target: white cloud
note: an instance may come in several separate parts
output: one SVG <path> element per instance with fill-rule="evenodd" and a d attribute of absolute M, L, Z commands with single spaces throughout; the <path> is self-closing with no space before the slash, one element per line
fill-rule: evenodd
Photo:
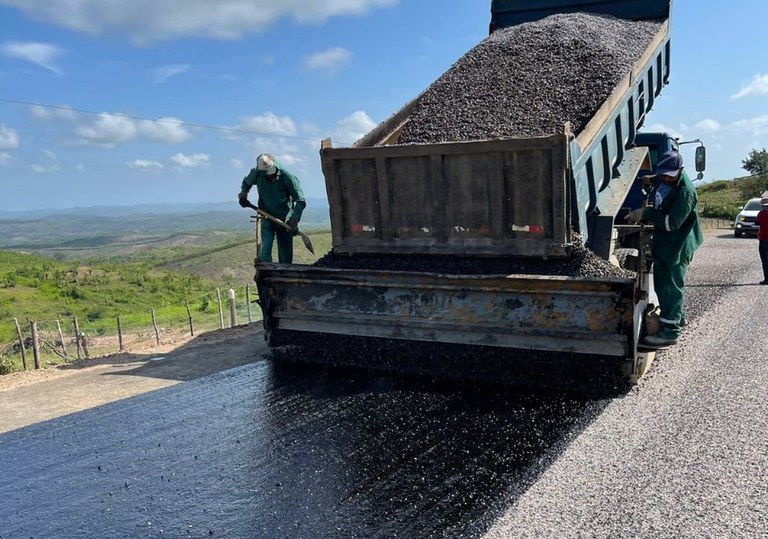
<path fill-rule="evenodd" d="M 166 143 L 180 143 L 188 140 L 192 136 L 181 123 L 181 120 L 170 117 L 162 118 L 156 121 L 145 120 L 138 122 L 137 127 L 138 133 L 151 140 Z"/>
<path fill-rule="evenodd" d="M 768 115 L 762 115 L 754 118 L 741 120 L 733 123 L 732 126 L 738 130 L 742 131 L 756 137 L 768 134 Z"/>
<path fill-rule="evenodd" d="M 19 137 L 17 131 L 2 124 L 0 124 L 0 149 L 5 150 L 13 150 L 19 148 Z"/>
<path fill-rule="evenodd" d="M 710 134 L 714 133 L 720 130 L 722 126 L 716 120 L 710 119 L 704 119 L 696 124 L 694 127 L 695 131 L 703 135 Z"/>
<path fill-rule="evenodd" d="M 138 135 L 138 130 L 134 121 L 128 118 L 104 113 L 106 114 L 101 115 L 91 124 L 77 127 L 75 131 L 77 135 L 87 142 L 108 147 L 113 147 L 120 143 L 133 139 Z"/>
<path fill-rule="evenodd" d="M 0 166 L 6 166 L 10 164 L 12 158 L 10 154 L 6 152 L 0 152 Z"/>
<path fill-rule="evenodd" d="M 4 56 L 23 60 L 58 74 L 62 73 L 55 63 L 56 59 L 60 56 L 63 51 L 58 47 L 54 45 L 45 43 L 25 42 L 5 42 L 0 49 Z"/>
<path fill-rule="evenodd" d="M 181 153 L 178 153 L 171 157 L 171 159 L 179 168 L 200 168 L 208 165 L 211 157 L 207 154 L 201 154 L 185 155 Z"/>
<path fill-rule="evenodd" d="M 350 145 L 373 129 L 377 124 L 363 111 L 356 111 L 349 116 L 343 119 L 338 122 L 333 134 L 333 139 L 337 141 L 341 145 Z"/>
<path fill-rule="evenodd" d="M 162 169 L 164 168 L 162 164 L 156 161 L 150 160 L 137 159 L 127 163 L 128 168 L 141 169 Z"/>
<path fill-rule="evenodd" d="M 217 0 L 214 9 L 210 0 L 81 0 L 0 0 L 3 4 L 15 7 L 34 19 L 69 29 L 93 35 L 106 34 L 126 34 L 136 43 L 170 40 L 185 36 L 207 37 L 217 39 L 236 39 L 248 33 L 263 31 L 280 19 L 291 18 L 300 23 L 317 24 L 335 16 L 362 15 L 373 9 L 395 5 L 399 0 Z"/>
<path fill-rule="evenodd" d="M 232 168 L 237 169 L 239 170 L 244 168 L 245 166 L 243 161 L 239 159 L 230 159 L 230 164 Z"/>
<path fill-rule="evenodd" d="M 40 120 L 45 120 L 58 118 L 73 121 L 77 119 L 78 113 L 72 109 L 69 105 L 64 105 L 52 107 L 51 106 L 31 105 L 29 107 L 31 117 Z"/>
<path fill-rule="evenodd" d="M 666 133 L 672 137 L 677 139 L 684 140 L 687 138 L 683 132 L 687 130 L 687 126 L 674 127 L 662 124 L 656 123 L 658 124 L 647 125 L 642 128 L 640 132 L 659 133 Z"/>
<path fill-rule="evenodd" d="M 46 173 L 55 172 L 60 170 L 60 166 L 57 164 L 43 165 L 37 164 L 33 164 L 30 168 L 37 173 Z"/>
<path fill-rule="evenodd" d="M 38 164 L 40 163 L 33 164 L 29 167 L 35 172 L 40 173 L 47 173 L 59 171 L 61 167 L 60 167 L 58 158 L 54 152 L 45 148 L 42 152 L 48 162 L 47 164 Z"/>
<path fill-rule="evenodd" d="M 351 55 L 349 51 L 340 47 L 334 47 L 322 52 L 313 54 L 306 60 L 305 65 L 308 69 L 322 72 L 328 75 L 332 75 L 338 72 L 343 66 L 349 62 Z"/>
<path fill-rule="evenodd" d="M 188 71 L 191 67 L 187 64 L 177 64 L 175 65 L 165 65 L 153 69 L 149 72 L 149 76 L 154 84 L 160 84 L 172 77 Z"/>
<path fill-rule="evenodd" d="M 114 147 L 118 144 L 131 140 L 143 138 L 162 143 L 180 143 L 190 139 L 191 135 L 178 119 L 170 117 L 153 120 L 137 120 L 116 114 L 103 113 L 89 124 L 78 126 L 75 131 L 82 141 L 107 147 Z"/>
<path fill-rule="evenodd" d="M 241 124 L 233 129 L 252 132 L 265 135 L 292 136 L 296 135 L 296 127 L 292 119 L 287 116 L 279 117 L 270 111 L 262 115 L 246 117 L 241 119 Z"/>
<path fill-rule="evenodd" d="M 768 75 L 755 75 L 752 81 L 748 84 L 743 86 L 741 90 L 730 97 L 733 99 L 738 99 L 752 95 L 763 95 L 768 94 Z"/>

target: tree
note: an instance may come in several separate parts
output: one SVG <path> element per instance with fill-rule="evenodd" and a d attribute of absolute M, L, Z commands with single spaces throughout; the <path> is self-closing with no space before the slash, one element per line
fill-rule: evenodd
<path fill-rule="evenodd" d="M 742 161 L 742 168 L 748 171 L 752 175 L 768 178 L 768 151 L 764 148 L 761 150 L 752 149 L 747 158 Z"/>

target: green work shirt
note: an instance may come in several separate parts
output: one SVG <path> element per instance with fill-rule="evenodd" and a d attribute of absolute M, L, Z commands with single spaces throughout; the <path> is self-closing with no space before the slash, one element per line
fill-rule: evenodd
<path fill-rule="evenodd" d="M 293 175 L 276 162 L 277 173 L 274 180 L 269 180 L 264 171 L 253 168 L 243 180 L 240 192 L 247 194 L 254 185 L 256 185 L 259 198 L 257 206 L 273 216 L 286 222 L 293 218 L 300 220 L 305 205 L 303 192 L 299 180 Z M 303 204 L 296 204 L 299 200 Z"/>
<path fill-rule="evenodd" d="M 654 256 L 661 259 L 666 265 L 688 264 L 695 251 L 703 242 L 703 236 L 697 214 L 697 195 L 696 190 L 687 174 L 683 171 L 669 194 L 666 195 L 659 208 L 647 207 L 643 213 L 643 219 L 651 221 L 654 226 L 652 242 L 652 251 Z M 658 175 L 654 180 L 652 196 L 654 197 L 661 181 Z"/>

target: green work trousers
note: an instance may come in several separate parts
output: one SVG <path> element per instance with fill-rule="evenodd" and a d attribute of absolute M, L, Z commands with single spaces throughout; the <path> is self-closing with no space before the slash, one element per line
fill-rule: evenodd
<path fill-rule="evenodd" d="M 658 299 L 660 311 L 659 318 L 662 328 L 678 337 L 680 333 L 680 323 L 683 317 L 684 289 L 684 281 L 690 260 L 674 265 L 667 265 L 661 259 L 654 257 L 653 268 L 654 286 Z"/>
<path fill-rule="evenodd" d="M 281 263 L 291 264 L 293 257 L 293 235 L 283 227 L 277 225 L 266 219 L 261 219 L 261 246 L 259 256 L 259 260 L 265 262 L 272 262 L 272 252 L 275 235 L 277 238 L 278 260 Z"/>

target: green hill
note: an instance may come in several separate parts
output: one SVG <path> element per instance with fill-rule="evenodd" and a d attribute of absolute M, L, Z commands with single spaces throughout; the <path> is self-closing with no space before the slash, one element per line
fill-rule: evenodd
<path fill-rule="evenodd" d="M 112 320 L 119 315 L 129 319 L 137 313 L 146 318 L 150 309 L 174 305 L 184 312 L 184 300 L 211 293 L 220 282 L 190 273 L 155 268 L 147 263 L 108 264 L 104 263 L 86 264 L 60 262 L 29 254 L 0 251 L 0 343 L 15 339 L 14 318 L 24 321 L 31 319 L 55 320 L 76 317 L 97 325 L 100 320 Z"/>
<path fill-rule="evenodd" d="M 29 320 L 37 320 L 54 340 L 57 321 L 69 326 L 76 317 L 82 330 L 89 336 L 115 335 L 116 319 L 120 317 L 123 329 L 145 334 L 151 332 L 152 322 L 150 313 L 154 310 L 164 326 L 183 330 L 188 324 L 187 302 L 197 327 L 218 328 L 219 318 L 216 290 L 237 289 L 238 305 L 243 306 L 245 287 L 253 285 L 255 244 L 251 233 L 234 240 L 229 239 L 215 246 L 187 245 L 158 245 L 153 249 L 132 252 L 124 245 L 122 251 L 114 244 L 107 247 L 109 254 L 79 250 L 80 256 L 88 252 L 96 257 L 92 261 L 61 261 L 32 254 L 0 250 L 0 373 L 20 369 L 19 352 L 13 344 L 17 339 L 14 317 L 18 322 L 24 335 L 29 335 Z M 316 254 L 309 253 L 299 239 L 295 239 L 295 263 L 310 264 L 330 250 L 331 234 L 326 231 L 310 233 Z M 103 260 L 109 256 L 121 262 Z M 75 335 L 71 327 L 64 334 Z M 255 299 L 255 286 L 250 301 Z M 222 300 L 226 306 L 226 293 Z"/>
<path fill-rule="evenodd" d="M 217 279 L 233 285 L 240 285 L 253 282 L 254 268 L 253 263 L 255 255 L 256 244 L 252 238 L 238 242 L 234 242 L 201 252 L 191 253 L 175 257 L 171 257 L 165 261 L 157 261 L 158 268 L 188 273 L 212 280 Z M 331 233 L 327 231 L 309 232 L 316 255 L 312 255 L 297 237 L 294 241 L 294 263 L 301 264 L 311 264 L 331 250 Z M 277 260 L 276 247 L 272 259 Z"/>
<path fill-rule="evenodd" d="M 704 184 L 697 185 L 697 190 L 699 201 L 699 209 L 702 216 L 707 217 L 727 219 L 734 219 L 739 210 L 749 199 L 760 196 L 767 187 L 765 178 L 749 176 L 728 180 L 720 180 Z"/>

